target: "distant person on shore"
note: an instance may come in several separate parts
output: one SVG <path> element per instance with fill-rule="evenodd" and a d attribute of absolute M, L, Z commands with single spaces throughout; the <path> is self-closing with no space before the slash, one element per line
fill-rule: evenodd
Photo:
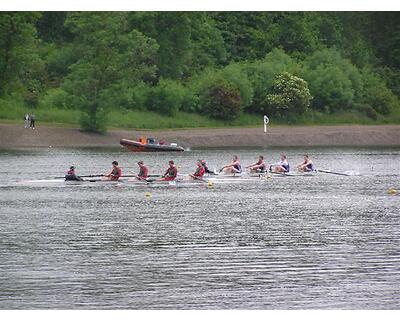
<path fill-rule="evenodd" d="M 35 114 L 33 113 L 29 116 L 30 122 L 30 128 L 35 129 L 35 119 L 36 121 Z"/>
<path fill-rule="evenodd" d="M 247 166 L 246 168 L 250 169 L 250 172 L 253 173 L 265 172 L 266 170 L 266 165 L 264 160 L 264 156 L 260 155 L 259 156 L 257 162 L 254 163 Z"/>
<path fill-rule="evenodd" d="M 281 154 L 280 161 L 276 163 L 271 165 L 269 169 L 272 171 L 279 173 L 288 173 L 290 170 L 290 166 L 288 162 L 287 158 L 285 154 Z"/>
<path fill-rule="evenodd" d="M 315 171 L 315 168 L 311 159 L 309 158 L 308 154 L 305 154 L 304 157 L 304 161 L 301 163 L 297 165 L 297 167 L 298 171 L 303 172 L 310 172 Z"/>
<path fill-rule="evenodd" d="M 234 155 L 233 158 L 232 162 L 226 165 L 220 169 L 220 172 L 224 171 L 225 174 L 235 174 L 240 173 L 242 172 L 241 165 L 239 159 L 240 158 L 236 155 Z"/>
<path fill-rule="evenodd" d="M 65 181 L 82 181 L 84 180 L 80 177 L 76 175 L 75 171 L 75 167 L 73 166 L 71 166 L 69 170 L 68 170 L 66 175 L 65 176 Z"/>
<path fill-rule="evenodd" d="M 113 161 L 112 164 L 113 167 L 109 174 L 107 174 L 103 177 L 107 177 L 105 178 L 112 181 L 118 181 L 122 174 L 122 171 L 120 167 L 119 169 L 118 163 L 117 161 Z"/>
<path fill-rule="evenodd" d="M 143 161 L 140 161 L 137 163 L 139 167 L 139 172 L 137 176 L 135 177 L 139 180 L 146 180 L 148 177 L 148 168 L 145 166 Z"/>
<path fill-rule="evenodd" d="M 30 125 L 30 118 L 29 114 L 26 114 L 24 117 L 24 128 L 28 128 Z"/>

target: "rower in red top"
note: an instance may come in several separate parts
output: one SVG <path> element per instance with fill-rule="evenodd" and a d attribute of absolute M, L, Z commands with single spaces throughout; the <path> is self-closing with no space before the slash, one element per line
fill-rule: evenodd
<path fill-rule="evenodd" d="M 146 180 L 148 177 L 148 168 L 145 166 L 143 161 L 140 161 L 137 163 L 140 169 L 139 170 L 139 174 L 135 177 L 139 180 Z"/>
<path fill-rule="evenodd" d="M 202 160 L 198 160 L 197 163 L 197 168 L 194 174 L 190 174 L 190 176 L 194 179 L 200 179 L 204 176 L 205 172 L 205 168 L 204 167 L 203 162 Z"/>
<path fill-rule="evenodd" d="M 119 168 L 118 163 L 117 161 L 113 161 L 112 164 L 113 167 L 110 173 L 104 176 L 107 177 L 109 180 L 114 181 L 118 181 L 122 174 L 121 168 Z"/>
<path fill-rule="evenodd" d="M 172 160 L 169 161 L 169 166 L 164 175 L 163 176 L 162 180 L 167 181 L 172 181 L 176 179 L 177 175 L 177 169 L 174 164 L 174 161 Z"/>

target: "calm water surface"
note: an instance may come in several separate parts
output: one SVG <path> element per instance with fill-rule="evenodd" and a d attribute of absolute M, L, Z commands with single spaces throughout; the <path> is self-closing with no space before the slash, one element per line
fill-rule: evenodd
<path fill-rule="evenodd" d="M 136 169 L 137 156 L 120 149 L 38 149 L 0 152 L 0 309 L 19 309 L 69 308 L 78 309 L 226 309 L 398 309 L 400 305 L 400 196 L 386 193 L 391 186 L 400 189 L 400 149 L 380 149 L 324 148 L 304 150 L 291 148 L 286 152 L 292 164 L 299 163 L 304 151 L 308 151 L 319 168 L 341 171 L 350 170 L 360 174 L 349 177 L 322 174 L 312 177 L 277 177 L 252 183 L 214 184 L 213 188 L 202 185 L 152 187 L 123 184 L 109 185 L 96 183 L 81 185 L 16 185 L 13 181 L 63 175 L 70 164 L 75 164 L 80 174 L 104 173 L 112 161 L 118 159 L 125 172 Z M 194 171 L 196 158 L 205 157 L 212 168 L 217 168 L 229 160 L 233 154 L 238 154 L 246 165 L 260 153 L 265 154 L 268 163 L 278 160 L 280 149 L 248 149 L 244 150 L 198 150 L 180 154 L 143 154 L 139 157 L 149 164 L 153 173 L 164 171 L 171 156 L 178 163 L 181 172 Z"/>

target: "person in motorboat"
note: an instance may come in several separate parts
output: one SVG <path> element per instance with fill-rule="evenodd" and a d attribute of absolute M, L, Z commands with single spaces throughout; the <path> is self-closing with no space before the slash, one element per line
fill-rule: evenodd
<path fill-rule="evenodd" d="M 234 155 L 233 158 L 232 162 L 226 165 L 220 169 L 220 172 L 224 171 L 225 174 L 239 174 L 242 172 L 241 165 L 239 159 L 237 155 Z"/>
<path fill-rule="evenodd" d="M 264 156 L 260 155 L 259 156 L 257 162 L 254 163 L 247 166 L 246 168 L 250 169 L 250 173 L 262 173 L 266 171 L 266 165 L 264 160 Z"/>
<path fill-rule="evenodd" d="M 305 154 L 304 157 L 304 161 L 296 166 L 299 172 L 311 172 L 316 171 L 316 170 L 311 159 L 310 159 L 308 154 Z"/>
<path fill-rule="evenodd" d="M 109 180 L 114 181 L 118 181 L 119 179 L 122 175 L 122 171 L 117 161 L 113 161 L 112 164 L 113 168 L 112 169 L 109 173 L 104 176 L 105 177 Z"/>
<path fill-rule="evenodd" d="M 170 160 L 169 162 L 169 166 L 165 173 L 162 177 L 162 180 L 167 181 L 173 181 L 176 179 L 178 172 L 173 160 Z"/>
<path fill-rule="evenodd" d="M 76 175 L 75 171 L 75 167 L 73 166 L 71 166 L 69 170 L 67 172 L 65 176 L 65 181 L 82 181 L 84 180 L 80 177 Z"/>
<path fill-rule="evenodd" d="M 284 173 L 288 173 L 290 170 L 290 166 L 288 162 L 287 158 L 285 154 L 281 154 L 280 161 L 270 166 L 270 170 L 271 172 Z"/>

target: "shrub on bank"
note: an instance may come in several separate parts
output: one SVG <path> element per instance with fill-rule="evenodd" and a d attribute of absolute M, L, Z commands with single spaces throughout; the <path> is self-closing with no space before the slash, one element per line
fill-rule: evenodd
<path fill-rule="evenodd" d="M 185 90 L 183 86 L 178 82 L 173 80 L 161 79 L 157 85 L 151 89 L 147 98 L 146 105 L 147 109 L 151 111 L 155 111 L 167 115 L 175 115 L 180 109 L 184 100 L 185 96 Z"/>
<path fill-rule="evenodd" d="M 390 89 L 389 90 L 383 79 L 382 80 L 379 76 L 368 69 L 363 69 L 362 76 L 364 87 L 362 99 L 362 102 L 369 104 L 375 111 L 381 114 L 386 115 L 388 114 L 397 107 L 399 107 L 399 102 L 397 98 Z"/>
<path fill-rule="evenodd" d="M 285 72 L 276 76 L 269 94 L 267 94 L 263 104 L 268 114 L 281 116 L 290 115 L 299 115 L 304 113 L 310 105 L 312 98 L 306 81 L 287 72 Z"/>
<path fill-rule="evenodd" d="M 309 83 L 310 91 L 314 98 L 312 105 L 314 109 L 326 112 L 331 112 L 350 109 L 355 102 L 359 99 L 359 95 L 362 91 L 362 80 L 359 70 L 349 60 L 342 58 L 339 52 L 334 49 L 326 49 L 316 52 L 304 61 L 303 77 Z"/>
<path fill-rule="evenodd" d="M 241 113 L 242 109 L 242 101 L 239 89 L 233 85 L 227 82 L 220 82 L 216 83 L 212 83 L 207 89 L 203 96 L 204 108 L 205 112 L 210 116 L 217 119 L 228 120 L 233 120 Z"/>
<path fill-rule="evenodd" d="M 298 75 L 300 71 L 300 66 L 288 55 L 281 49 L 276 48 L 266 55 L 264 59 L 245 64 L 243 69 L 251 83 L 254 92 L 252 102 L 248 107 L 247 110 L 257 113 L 267 113 L 267 107 L 265 104 L 265 100 L 266 96 L 270 91 L 273 85 L 274 80 L 277 75 L 285 72 L 289 72 L 293 74 Z"/>

